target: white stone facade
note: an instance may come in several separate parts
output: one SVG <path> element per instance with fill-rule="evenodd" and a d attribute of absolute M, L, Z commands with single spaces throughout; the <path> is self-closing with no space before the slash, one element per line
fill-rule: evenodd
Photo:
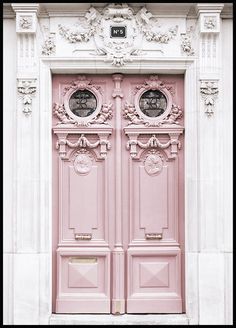
<path fill-rule="evenodd" d="M 130 73 L 139 74 L 146 73 L 185 74 L 185 283 L 186 315 L 148 317 L 152 323 L 219 324 L 232 325 L 232 112 L 232 3 L 131 3 L 125 14 L 136 17 L 143 34 L 142 40 L 137 34 L 130 42 L 130 47 L 109 45 L 94 36 L 99 15 L 109 15 L 106 3 L 8 3 L 4 6 L 3 36 L 4 64 L 4 107 L 3 111 L 4 147 L 4 324 L 10 325 L 27 324 L 39 325 L 56 324 L 84 324 L 93 318 L 85 317 L 84 321 L 75 317 L 52 314 L 51 296 L 52 290 L 51 257 L 52 216 L 51 185 L 51 92 L 52 88 L 51 77 L 52 73 Z M 119 321 L 111 318 L 108 323 L 119 324 L 126 322 L 136 324 L 137 318 L 126 315 Z"/>

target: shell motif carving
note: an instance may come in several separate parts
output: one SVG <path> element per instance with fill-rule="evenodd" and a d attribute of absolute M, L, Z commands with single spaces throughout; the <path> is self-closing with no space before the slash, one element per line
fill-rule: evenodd
<path fill-rule="evenodd" d="M 86 153 L 78 153 L 74 161 L 74 168 L 77 173 L 84 175 L 88 174 L 91 170 L 92 166 L 92 160 L 90 156 Z"/>
<path fill-rule="evenodd" d="M 149 152 L 149 153 L 146 157 L 144 163 L 144 167 L 146 171 L 149 175 L 154 175 L 158 173 L 162 170 L 163 166 L 163 156 L 159 153 L 161 152 L 152 153 L 154 152 Z"/>

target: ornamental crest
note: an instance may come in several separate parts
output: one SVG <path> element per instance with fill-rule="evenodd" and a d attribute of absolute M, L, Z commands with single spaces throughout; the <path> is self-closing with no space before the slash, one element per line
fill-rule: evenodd
<path fill-rule="evenodd" d="M 141 54 L 141 47 L 143 39 L 147 41 L 160 43 L 164 44 L 167 43 L 177 35 L 178 26 L 173 26 L 163 29 L 158 23 L 157 19 L 144 7 L 143 7 L 135 14 L 132 8 L 125 3 L 115 3 L 107 6 L 100 12 L 92 6 L 90 8 L 83 18 L 80 18 L 78 23 L 71 27 L 59 25 L 59 32 L 61 36 L 71 43 L 87 42 L 93 39 L 97 49 L 96 50 L 96 54 L 100 56 L 104 56 L 104 60 L 118 67 L 123 65 L 127 62 L 132 61 L 132 58 Z M 75 48 L 74 52 L 79 51 L 79 48 Z"/>

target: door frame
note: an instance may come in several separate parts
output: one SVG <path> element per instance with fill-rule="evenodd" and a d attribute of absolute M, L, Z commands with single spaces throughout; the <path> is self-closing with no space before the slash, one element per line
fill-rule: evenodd
<path fill-rule="evenodd" d="M 198 265 L 197 261 L 198 243 L 198 189 L 199 191 L 198 182 L 198 134 L 199 98 L 197 92 L 198 87 L 196 57 L 176 58 L 148 58 L 136 59 L 122 67 L 111 67 L 101 59 L 95 58 L 46 58 L 40 57 L 39 83 L 40 101 L 40 142 L 39 146 L 40 156 L 40 202 L 41 230 L 40 238 L 41 250 L 48 254 L 48 263 L 40 271 L 41 278 L 48 283 L 43 288 L 42 295 L 47 295 L 49 308 L 48 309 L 49 313 L 52 314 L 52 205 L 52 136 L 51 132 L 52 120 L 51 110 L 52 104 L 52 74 L 112 74 L 116 73 L 127 74 L 184 74 L 184 118 L 185 136 L 184 179 L 185 229 L 184 235 L 185 245 L 184 276 L 185 304 L 184 309 L 190 320 L 190 325 L 198 322 Z"/>

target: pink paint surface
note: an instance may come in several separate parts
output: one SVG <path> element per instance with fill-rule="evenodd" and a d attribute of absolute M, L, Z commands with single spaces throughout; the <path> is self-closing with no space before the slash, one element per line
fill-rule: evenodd
<path fill-rule="evenodd" d="M 129 121 L 122 116 L 125 102 L 136 103 L 137 86 L 143 85 L 150 75 L 115 75 L 86 75 L 99 94 L 97 104 L 112 103 L 113 117 L 108 120 L 109 125 L 103 124 L 104 129 L 110 125 L 113 129 L 108 138 L 112 145 L 104 159 L 100 158 L 100 146 L 92 148 L 84 147 L 84 154 L 77 161 L 85 161 L 85 171 L 76 162 L 78 147 L 72 148 L 65 146 L 67 157 L 62 159 L 56 146 L 58 139 L 66 137 L 71 143 L 75 143 L 86 128 L 78 126 L 67 127 L 57 124 L 60 120 L 52 114 L 53 204 L 53 291 L 52 300 L 54 313 L 181 313 L 185 311 L 184 302 L 184 143 L 183 133 L 179 137 L 181 146 L 175 159 L 170 158 L 170 147 L 165 149 L 157 148 L 138 149 L 138 158 L 134 159 L 127 148 L 128 137 L 124 130 Z M 159 79 L 172 89 L 171 100 L 183 110 L 183 75 L 158 75 Z M 63 89 L 77 79 L 79 75 L 53 75 L 53 103 L 62 104 L 64 100 Z M 98 134 L 105 133 L 93 124 L 89 127 L 91 134 L 84 134 L 91 144 L 100 139 Z M 154 158 L 161 159 L 161 170 L 152 175 L 152 158 L 148 152 L 154 149 Z M 145 144 L 152 135 L 148 135 L 149 126 L 136 126 L 136 132 L 147 130 L 147 134 L 138 135 L 138 139 Z M 155 134 L 163 145 L 170 139 L 168 133 Z M 147 239 L 147 234 L 162 234 L 162 239 Z M 75 234 L 91 236 L 91 240 L 86 239 L 82 240 L 75 239 Z M 184 126 L 184 116 L 177 121 Z"/>

